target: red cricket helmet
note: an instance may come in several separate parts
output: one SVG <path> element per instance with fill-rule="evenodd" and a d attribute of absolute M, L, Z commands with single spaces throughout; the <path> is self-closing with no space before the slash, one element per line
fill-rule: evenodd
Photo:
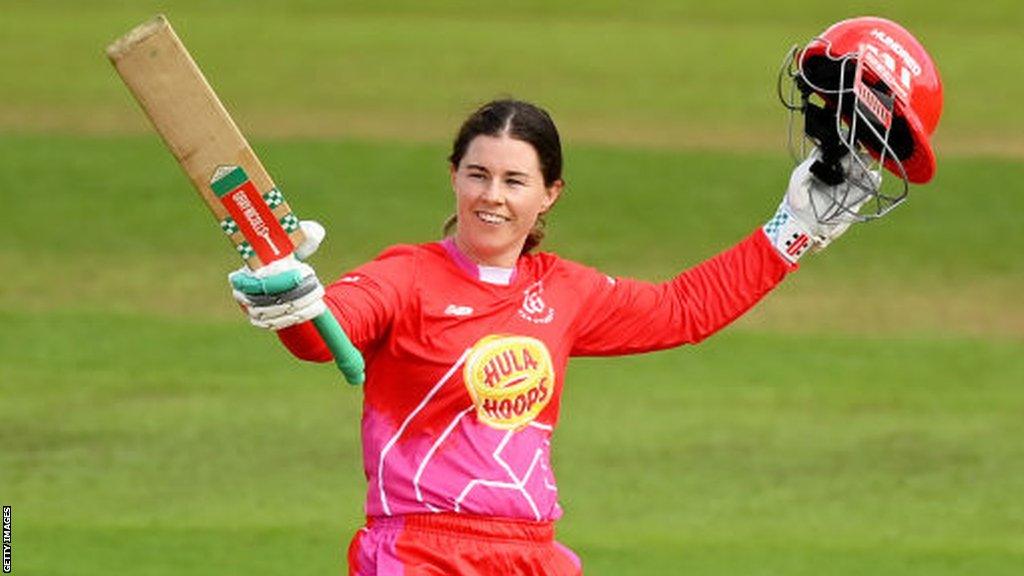
<path fill-rule="evenodd" d="M 939 72 L 929 54 L 913 35 L 897 23 L 879 17 L 858 17 L 835 23 L 794 55 L 797 81 L 803 83 L 802 90 L 810 90 L 822 98 L 829 107 L 835 108 L 840 120 L 848 127 L 849 146 L 858 141 L 892 173 L 913 183 L 921 184 L 930 181 L 936 171 L 936 161 L 930 138 L 936 128 L 942 111 L 943 93 Z"/>

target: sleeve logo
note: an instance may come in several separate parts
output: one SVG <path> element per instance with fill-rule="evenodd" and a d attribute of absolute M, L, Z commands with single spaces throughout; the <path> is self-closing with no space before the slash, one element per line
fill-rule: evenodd
<path fill-rule="evenodd" d="M 549 403 L 553 393 L 554 373 L 551 357 L 544 343 L 536 339 L 523 336 L 493 335 L 482 339 L 473 346 L 463 369 L 463 379 L 474 403 L 478 420 L 490 427 L 503 430 L 515 430 L 527 425 L 536 418 Z"/>

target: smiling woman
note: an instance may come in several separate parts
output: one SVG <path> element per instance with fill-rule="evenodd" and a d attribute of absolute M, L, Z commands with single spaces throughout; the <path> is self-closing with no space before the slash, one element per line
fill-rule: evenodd
<path fill-rule="evenodd" d="M 454 238 L 458 247 L 484 264 L 505 267 L 513 266 L 517 257 L 538 246 L 543 237 L 544 215 L 556 202 L 564 185 L 562 178 L 562 154 L 559 134 L 549 115 L 543 110 L 529 103 L 513 100 L 499 100 L 482 107 L 467 119 L 460 130 L 449 158 L 453 188 L 456 194 L 457 212 L 445 223 L 445 234 L 450 235 L 457 226 Z"/>
<path fill-rule="evenodd" d="M 513 267 L 539 219 L 556 202 L 562 187 L 560 179 L 548 187 L 542 177 L 537 155 L 529 144 L 503 134 L 499 136 L 482 135 L 473 139 L 461 161 L 451 167 L 451 179 L 457 202 L 456 232 L 454 237 L 457 246 L 473 259 L 482 264 L 503 267 Z M 540 241 L 535 235 L 527 251 Z"/>
<path fill-rule="evenodd" d="M 842 233 L 849 224 L 816 221 L 806 205 L 809 197 L 826 193 L 809 171 L 814 155 L 797 168 L 777 214 L 733 247 L 661 284 L 613 277 L 551 253 L 535 252 L 543 235 L 543 217 L 557 201 L 563 189 L 561 144 L 550 115 L 536 105 L 514 100 L 499 100 L 483 105 L 464 122 L 454 142 L 448 165 L 456 208 L 440 241 L 394 246 L 327 287 L 316 303 L 329 309 L 365 357 L 367 366 L 362 426 L 367 521 L 352 540 L 348 555 L 350 574 L 574 575 L 583 572 L 578 556 L 554 540 L 554 523 L 562 514 L 549 448 L 558 419 L 566 369 L 570 356 L 633 354 L 699 342 L 738 318 L 783 279 L 812 244 L 824 245 Z M 299 358 L 327 362 L 331 354 L 306 317 L 315 307 L 307 296 L 282 293 L 267 307 L 257 298 L 240 298 L 256 324 L 274 326 L 284 344 Z"/>

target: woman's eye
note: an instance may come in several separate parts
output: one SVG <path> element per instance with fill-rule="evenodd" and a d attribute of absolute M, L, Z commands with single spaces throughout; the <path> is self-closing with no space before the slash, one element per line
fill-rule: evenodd
<path fill-rule="evenodd" d="M 514 179 L 510 179 L 506 181 L 506 183 L 511 186 L 522 186 L 526 184 L 522 181 Z"/>

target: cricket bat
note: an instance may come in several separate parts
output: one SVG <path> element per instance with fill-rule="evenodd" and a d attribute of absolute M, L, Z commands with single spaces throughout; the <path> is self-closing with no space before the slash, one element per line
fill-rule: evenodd
<path fill-rule="evenodd" d="M 129 89 L 248 267 L 255 270 L 291 255 L 304 238 L 298 219 L 165 17 L 161 15 L 136 27 L 107 47 L 106 54 Z M 351 343 L 332 314 L 329 310 L 312 321 L 331 351 L 336 363 L 350 383 L 357 384 L 363 381 L 364 362 L 360 354 Z"/>

